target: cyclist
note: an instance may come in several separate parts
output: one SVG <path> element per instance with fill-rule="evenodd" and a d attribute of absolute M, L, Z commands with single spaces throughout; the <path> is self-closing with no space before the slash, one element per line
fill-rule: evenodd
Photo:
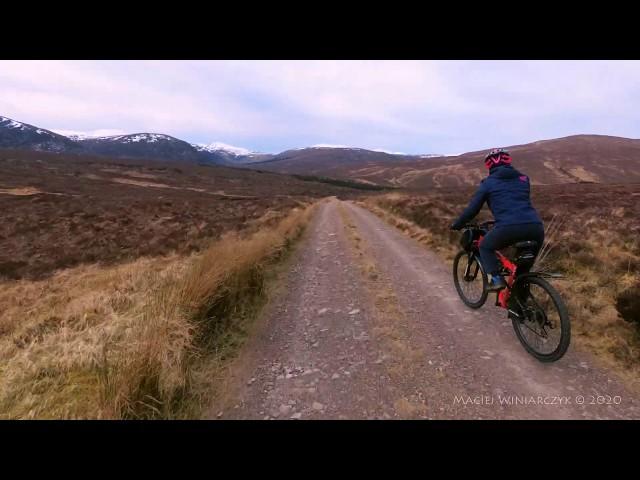
<path fill-rule="evenodd" d="M 506 282 L 499 274 L 499 263 L 495 251 L 500 250 L 520 241 L 529 240 L 535 241 L 540 249 L 544 240 L 544 229 L 542 221 L 530 200 L 530 185 L 529 178 L 511 166 L 512 159 L 508 151 L 501 149 L 493 149 L 485 156 L 485 165 L 489 172 L 488 177 L 483 180 L 467 207 L 457 220 L 451 225 L 451 229 L 459 230 L 477 215 L 486 201 L 495 219 L 495 226 L 484 238 L 480 246 L 480 256 L 485 271 L 491 275 L 488 291 L 498 291 L 506 287 Z"/>

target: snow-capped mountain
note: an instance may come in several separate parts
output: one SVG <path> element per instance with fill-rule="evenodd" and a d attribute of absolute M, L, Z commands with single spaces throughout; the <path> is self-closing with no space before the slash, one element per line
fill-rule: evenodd
<path fill-rule="evenodd" d="M 141 158 L 165 161 L 187 161 L 197 163 L 230 164 L 250 162 L 264 157 L 244 149 L 220 143 L 216 143 L 203 146 L 195 146 L 187 142 L 166 134 L 145 132 L 141 133 L 98 136 L 70 131 L 65 135 L 40 128 L 5 117 L 0 116 L 0 148 L 19 149 L 86 154 L 128 158 Z"/>
<path fill-rule="evenodd" d="M 35 130 L 39 134 L 45 133 L 45 131 L 24 123 L 18 122 L 9 118 L 0 116 L 0 127 L 22 131 L 29 130 Z"/>
<path fill-rule="evenodd" d="M 232 165 L 237 164 L 247 164 L 266 160 L 273 157 L 273 155 L 259 152 L 255 152 L 245 148 L 234 146 L 220 142 L 214 142 L 207 144 L 192 144 L 196 149 L 204 154 L 208 154 L 215 155 L 223 159 L 225 163 Z"/>
<path fill-rule="evenodd" d="M 67 135 L 67 139 L 68 138 L 76 142 L 94 138 L 100 138 L 81 134 L 74 134 L 72 135 Z"/>
<path fill-rule="evenodd" d="M 214 155 L 206 155 L 206 157 L 189 143 L 168 135 L 155 133 L 134 133 L 136 134 L 121 135 L 93 138 L 84 138 L 76 140 L 87 152 L 98 155 L 155 159 L 169 161 L 186 161 L 212 163 L 220 163 L 221 159 Z"/>
<path fill-rule="evenodd" d="M 209 144 L 194 144 L 194 147 L 200 151 L 215 152 L 224 152 L 232 155 L 239 156 L 246 156 L 251 155 L 256 153 L 249 150 L 245 148 L 233 146 L 220 142 L 214 142 Z"/>
<path fill-rule="evenodd" d="M 97 137 L 78 135 L 69 138 L 72 138 L 79 141 L 92 140 L 97 140 L 105 142 L 117 142 L 125 144 L 128 143 L 155 143 L 164 140 L 179 140 L 167 135 L 151 133 L 140 133 L 138 134 L 105 136 L 97 136 Z"/>
<path fill-rule="evenodd" d="M 72 140 L 62 135 L 5 117 L 0 116 L 0 148 L 29 149 L 39 151 L 50 151 L 54 152 L 71 151 L 76 151 L 81 148 Z"/>

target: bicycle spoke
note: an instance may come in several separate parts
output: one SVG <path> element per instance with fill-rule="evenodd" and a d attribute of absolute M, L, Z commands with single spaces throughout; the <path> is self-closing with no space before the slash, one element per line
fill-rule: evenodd
<path fill-rule="evenodd" d="M 460 287 L 466 298 L 473 302 L 479 300 L 483 293 L 482 273 L 479 268 L 479 264 L 475 258 L 470 259 L 468 256 L 458 264 L 458 277 L 460 280 Z"/>

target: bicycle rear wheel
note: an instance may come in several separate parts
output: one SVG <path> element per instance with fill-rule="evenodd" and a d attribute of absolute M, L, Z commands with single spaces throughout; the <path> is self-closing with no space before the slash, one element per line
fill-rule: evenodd
<path fill-rule="evenodd" d="M 470 252 L 460 251 L 456 256 L 453 263 L 453 274 L 455 287 L 461 299 L 468 307 L 476 309 L 481 307 L 486 301 L 488 296 L 486 275 L 482 271 L 478 262 L 477 255 Z"/>
<path fill-rule="evenodd" d="M 570 341 L 570 323 L 567 308 L 557 291 L 543 278 L 536 276 L 528 276 L 518 280 L 512 289 L 513 309 L 519 316 L 512 316 L 513 327 L 519 340 L 527 351 L 529 353 L 541 362 L 553 362 L 559 360 L 567 351 Z"/>

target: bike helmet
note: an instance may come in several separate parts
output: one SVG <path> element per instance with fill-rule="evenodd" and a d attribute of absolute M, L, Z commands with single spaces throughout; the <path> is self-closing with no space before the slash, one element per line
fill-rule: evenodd
<path fill-rule="evenodd" d="M 485 157 L 484 161 L 486 168 L 490 169 L 495 166 L 502 165 L 506 165 L 511 164 L 512 159 L 508 151 L 501 148 L 492 149 Z"/>

